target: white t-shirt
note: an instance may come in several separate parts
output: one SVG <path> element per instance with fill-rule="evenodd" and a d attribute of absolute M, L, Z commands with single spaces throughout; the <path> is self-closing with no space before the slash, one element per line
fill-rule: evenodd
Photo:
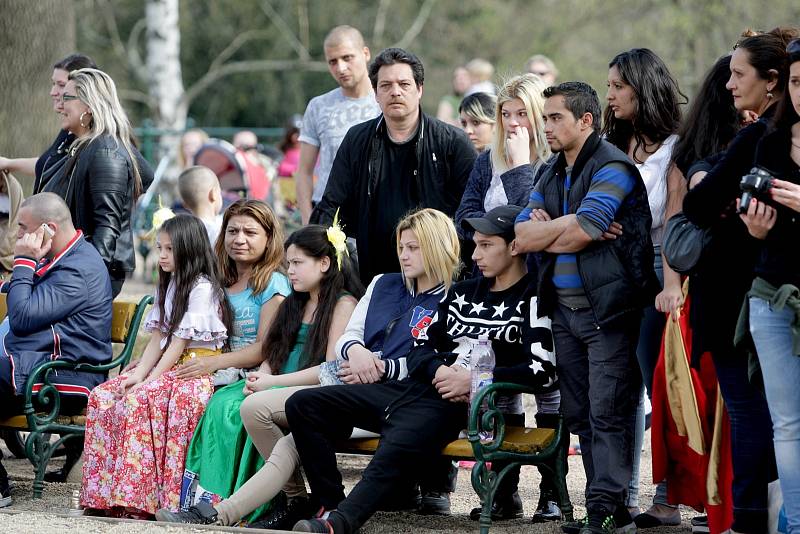
<path fill-rule="evenodd" d="M 649 156 L 643 164 L 635 164 L 641 175 L 647 190 L 648 199 L 652 218 L 651 237 L 654 244 L 658 245 L 662 244 L 667 198 L 667 179 L 673 148 L 678 139 L 678 135 L 672 135 L 665 139 L 656 152 Z"/>
<path fill-rule="evenodd" d="M 347 98 L 342 92 L 341 87 L 312 99 L 309 103 L 304 115 L 299 141 L 318 147 L 320 152 L 316 170 L 317 181 L 313 191 L 312 200 L 317 203 L 322 199 L 334 159 L 343 138 L 351 126 L 358 124 L 377 117 L 381 112 L 373 93 L 359 99 Z"/>

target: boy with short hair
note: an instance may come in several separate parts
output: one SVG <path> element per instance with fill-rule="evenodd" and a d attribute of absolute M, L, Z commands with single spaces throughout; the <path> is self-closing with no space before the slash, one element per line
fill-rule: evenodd
<path fill-rule="evenodd" d="M 221 188 L 217 177 L 214 172 L 204 166 L 192 166 L 181 173 L 178 179 L 178 186 L 180 197 L 186 209 L 203 222 L 212 247 L 214 246 L 221 229 L 222 219 L 220 214 L 223 205 Z"/>

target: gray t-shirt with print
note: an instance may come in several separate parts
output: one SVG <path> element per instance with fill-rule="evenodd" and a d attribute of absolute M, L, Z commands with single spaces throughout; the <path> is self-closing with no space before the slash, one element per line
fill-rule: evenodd
<path fill-rule="evenodd" d="M 350 127 L 377 117 L 381 112 L 373 93 L 359 99 L 349 98 L 343 95 L 341 88 L 336 89 L 312 99 L 309 103 L 305 112 L 299 141 L 319 147 L 319 158 L 316 170 L 317 180 L 312 197 L 313 202 L 319 202 L 324 194 L 331 168 L 340 144 Z"/>

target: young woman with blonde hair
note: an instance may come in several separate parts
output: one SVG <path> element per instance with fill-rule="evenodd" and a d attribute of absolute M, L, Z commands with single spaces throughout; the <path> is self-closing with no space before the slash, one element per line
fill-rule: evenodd
<path fill-rule="evenodd" d="M 513 205 L 524 206 L 534 185 L 537 174 L 552 154 L 544 134 L 543 112 L 544 100 L 542 93 L 545 88 L 544 82 L 536 75 L 528 73 L 512 77 L 504 84 L 497 98 L 495 135 L 491 148 L 478 156 L 469 178 L 459 207 L 455 216 L 456 228 L 467 250 L 462 256 L 467 264 L 471 247 L 472 232 L 463 229 L 462 222 L 468 218 L 480 217 L 491 209 L 503 205 Z"/>

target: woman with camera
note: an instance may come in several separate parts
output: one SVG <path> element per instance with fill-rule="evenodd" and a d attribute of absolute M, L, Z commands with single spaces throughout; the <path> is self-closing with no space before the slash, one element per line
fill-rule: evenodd
<path fill-rule="evenodd" d="M 703 299 L 707 317 L 694 333 L 703 350 L 711 352 L 721 392 L 730 416 L 733 465 L 733 524 L 730 530 L 735 533 L 758 533 L 767 531 L 767 483 L 774 478 L 770 415 L 763 396 L 749 381 L 747 356 L 733 347 L 734 333 L 740 307 L 751 284 L 760 243 L 748 235 L 745 225 L 739 222 L 735 212 L 741 177 L 750 171 L 755 154 L 755 146 L 766 132 L 785 83 L 788 57 L 786 50 L 787 42 L 798 35 L 797 29 L 777 28 L 767 33 L 746 36 L 737 45 L 731 57 L 730 77 L 726 86 L 731 92 L 737 111 L 749 120 L 758 119 L 740 130 L 725 152 L 701 180 L 691 177 L 692 185 L 684 200 L 683 211 L 686 217 L 698 226 L 711 229 L 713 250 L 704 251 L 717 267 L 712 271 L 704 270 L 700 283 L 704 292 Z M 726 278 L 722 287 L 715 278 Z"/>
<path fill-rule="evenodd" d="M 797 246 L 797 237 L 800 233 L 800 113 L 800 39 L 794 39 L 787 47 L 790 65 L 784 93 L 776 113 L 772 129 L 761 139 L 756 150 L 755 165 L 770 175 L 768 190 L 745 203 L 741 200 L 741 217 L 751 235 L 762 242 L 762 249 L 755 268 L 755 277 L 749 295 L 749 327 L 756 347 L 772 422 L 775 453 L 788 523 L 788 533 L 800 533 L 800 389 L 800 328 L 800 250 Z"/>

